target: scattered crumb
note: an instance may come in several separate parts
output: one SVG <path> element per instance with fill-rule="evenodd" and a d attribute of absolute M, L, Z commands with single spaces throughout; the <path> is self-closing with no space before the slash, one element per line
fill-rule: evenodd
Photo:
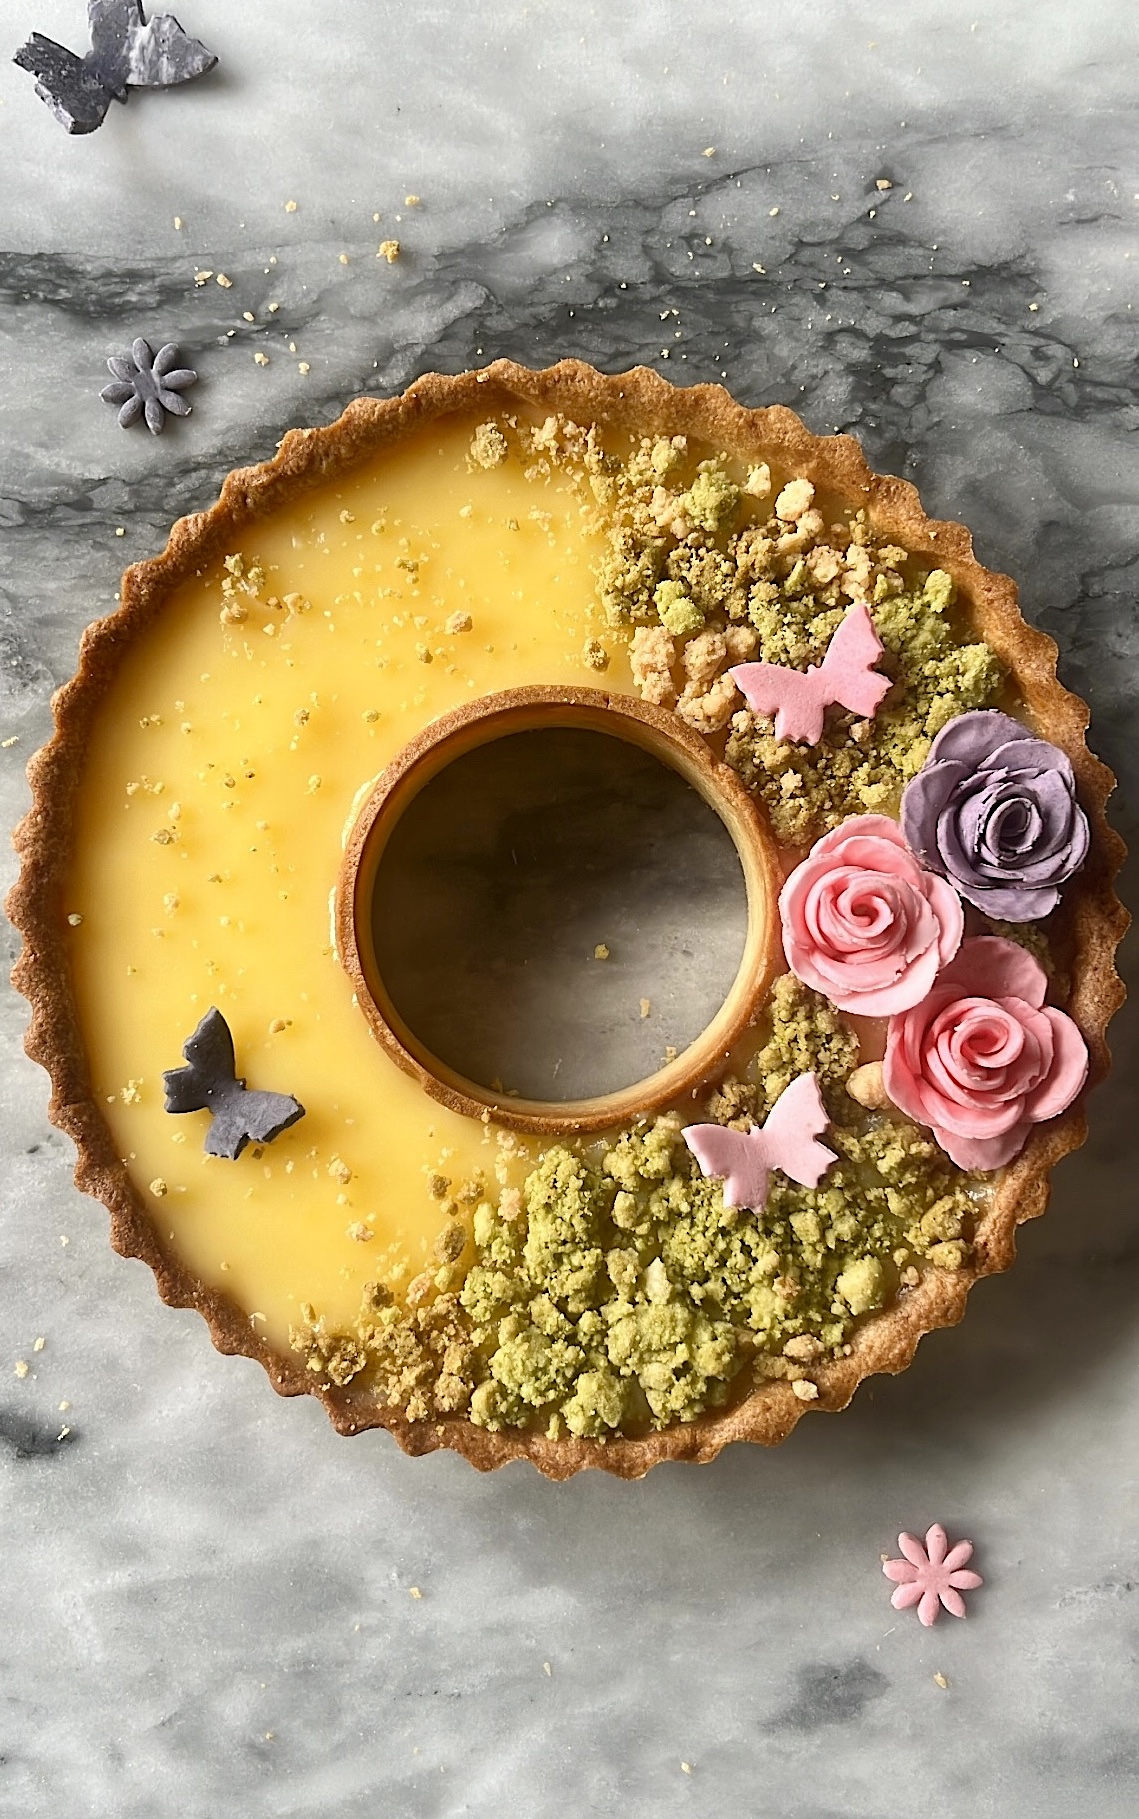
<path fill-rule="evenodd" d="M 871 1062 L 857 1067 L 848 1078 L 846 1085 L 847 1094 L 857 1103 L 870 1110 L 885 1110 L 891 1104 L 885 1090 L 881 1062 Z"/>
<path fill-rule="evenodd" d="M 346 266 L 350 263 L 349 258 L 346 252 L 341 252 L 339 255 L 339 263 Z"/>
<path fill-rule="evenodd" d="M 395 263 L 401 255 L 401 245 L 397 239 L 386 239 L 380 243 L 376 257 L 385 259 L 389 264 Z"/>
<path fill-rule="evenodd" d="M 157 1177 L 150 1182 L 149 1187 L 151 1193 L 157 1198 L 164 1197 L 168 1192 L 168 1187 L 166 1182 L 162 1177 Z"/>
<path fill-rule="evenodd" d="M 16 1361 L 14 1368 L 14 1372 L 17 1378 L 22 1380 L 26 1379 L 29 1374 L 30 1366 L 26 1360 L 21 1359 Z"/>
<path fill-rule="evenodd" d="M 645 996 L 640 999 L 640 1017 L 645 1020 L 649 1017 L 651 1010 L 651 1000 Z"/>
<path fill-rule="evenodd" d="M 46 1343 L 44 1336 L 37 1336 L 33 1344 L 33 1351 L 39 1353 L 43 1351 Z"/>
<path fill-rule="evenodd" d="M 691 1775 L 692 1771 L 691 1765 L 685 1761 L 681 1761 L 680 1766 L 681 1772 L 687 1775 Z"/>
<path fill-rule="evenodd" d="M 943 1690 L 948 1688 L 949 1683 L 946 1677 L 940 1672 L 936 1672 L 933 1676 L 934 1682 Z"/>
<path fill-rule="evenodd" d="M 68 915 L 67 920 L 69 925 L 73 927 L 81 926 L 83 922 L 83 917 L 81 913 L 73 912 Z"/>
<path fill-rule="evenodd" d="M 876 179 L 876 189 L 880 192 L 887 192 L 894 186 L 890 180 L 883 178 Z"/>
<path fill-rule="evenodd" d="M 817 1399 L 819 1393 L 817 1385 L 808 1379 L 802 1378 L 793 1381 L 791 1385 L 792 1391 L 799 1400 L 807 1402 Z"/>
<path fill-rule="evenodd" d="M 713 146 L 709 146 L 703 150 L 702 155 L 706 158 L 714 157 L 717 149 Z"/>
<path fill-rule="evenodd" d="M 409 1593 L 410 1597 L 416 1600 L 422 1599 L 422 1592 L 420 1588 L 416 1586 L 409 1587 Z"/>
<path fill-rule="evenodd" d="M 508 456 L 508 445 L 500 428 L 492 421 L 481 423 L 475 430 L 469 449 L 469 461 L 475 466 L 489 470 L 502 464 Z"/>
<path fill-rule="evenodd" d="M 588 639 L 585 644 L 582 651 L 582 659 L 587 666 L 599 672 L 603 672 L 608 667 L 610 660 L 609 654 L 605 647 L 596 639 Z"/>
<path fill-rule="evenodd" d="M 4 749 L 8 749 L 16 745 L 19 741 L 19 735 L 11 735 L 0 742 L 0 748 Z"/>
<path fill-rule="evenodd" d="M 223 288 L 232 288 L 232 281 L 224 272 L 219 272 L 216 276 L 216 283 Z"/>
<path fill-rule="evenodd" d="M 242 312 L 243 320 L 250 323 L 255 322 L 255 316 L 253 312 L 247 310 Z"/>
<path fill-rule="evenodd" d="M 292 1020 L 288 1018 L 282 1018 L 278 1017 L 273 1019 L 268 1026 L 270 1034 L 278 1034 L 291 1027 Z"/>
<path fill-rule="evenodd" d="M 409 194 L 405 196 L 405 206 L 410 207 L 418 207 L 421 203 L 421 198 L 416 194 Z"/>
<path fill-rule="evenodd" d="M 457 635 L 470 631 L 473 626 L 472 616 L 469 612 L 460 610 L 451 614 L 445 622 L 444 629 L 448 635 Z"/>
<path fill-rule="evenodd" d="M 349 1225 L 346 1229 L 346 1235 L 357 1243 L 366 1243 L 372 1240 L 375 1234 L 365 1223 L 358 1221 Z"/>
<path fill-rule="evenodd" d="M 121 526 L 116 528 L 114 533 L 116 537 L 124 537 L 126 533 L 125 528 Z"/>
<path fill-rule="evenodd" d="M 300 374 L 307 375 L 311 370 L 310 362 L 302 361 L 298 363 L 298 370 Z"/>
<path fill-rule="evenodd" d="M 338 1156 L 333 1156 L 328 1165 L 327 1171 L 330 1177 L 345 1185 L 352 1179 L 352 1169 Z"/>
<path fill-rule="evenodd" d="M 769 217 L 773 218 L 778 216 L 780 212 L 780 208 L 778 206 L 774 206 L 769 211 Z"/>
<path fill-rule="evenodd" d="M 266 367 L 270 364 L 269 356 L 260 350 L 255 352 L 253 357 L 255 361 L 259 366 Z"/>
<path fill-rule="evenodd" d="M 284 205 L 285 212 L 292 213 L 296 212 L 298 205 L 295 200 L 289 199 Z"/>
<path fill-rule="evenodd" d="M 608 960 L 610 956 L 610 949 L 605 943 L 598 943 L 593 950 L 593 956 L 595 960 L 602 961 Z"/>
<path fill-rule="evenodd" d="M 550 1662 L 546 1661 L 542 1663 L 543 1671 L 547 1677 L 552 1677 L 552 1670 Z"/>
<path fill-rule="evenodd" d="M 180 231 L 183 227 L 183 221 L 181 217 L 176 214 L 173 218 L 173 223 L 174 229 Z"/>
<path fill-rule="evenodd" d="M 196 286 L 202 286 L 208 282 L 214 275 L 211 269 L 203 269 L 195 272 L 194 281 Z"/>

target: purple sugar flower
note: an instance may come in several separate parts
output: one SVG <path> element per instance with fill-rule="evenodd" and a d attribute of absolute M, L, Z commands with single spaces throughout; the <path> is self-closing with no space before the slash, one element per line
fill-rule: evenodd
<path fill-rule="evenodd" d="M 964 898 L 991 917 L 1013 921 L 1037 920 L 1049 914 L 1059 901 L 1059 887 L 1085 862 L 1090 840 L 1088 821 L 1076 798 L 1074 773 L 1067 755 L 1055 745 L 1035 737 L 1023 724 L 998 711 L 982 709 L 956 717 L 935 737 L 926 764 L 904 790 L 900 819 L 907 843 L 932 871 L 947 879 Z"/>
<path fill-rule="evenodd" d="M 114 356 L 106 362 L 114 380 L 100 394 L 103 401 L 118 407 L 118 422 L 126 429 L 143 416 L 150 431 L 156 435 L 162 432 L 166 413 L 181 416 L 189 415 L 192 407 L 180 394 L 196 382 L 197 374 L 191 369 L 177 367 L 179 349 L 176 344 L 168 343 L 154 353 L 149 343 L 141 337 L 134 341 L 130 355 Z"/>

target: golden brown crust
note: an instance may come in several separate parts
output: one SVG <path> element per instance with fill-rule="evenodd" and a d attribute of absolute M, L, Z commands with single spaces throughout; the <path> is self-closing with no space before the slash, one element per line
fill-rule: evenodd
<path fill-rule="evenodd" d="M 56 734 L 28 765 L 34 803 L 14 836 L 23 867 L 6 905 L 25 942 L 12 978 L 32 1006 L 25 1050 L 51 1075 L 50 1117 L 77 1145 L 76 1183 L 108 1206 L 113 1247 L 150 1264 L 163 1300 L 201 1312 L 219 1351 L 256 1358 L 280 1394 L 317 1393 L 342 1434 L 385 1426 L 409 1455 L 450 1447 L 483 1471 L 523 1456 L 554 1480 L 594 1467 L 634 1479 L 665 1458 L 707 1462 L 732 1440 L 774 1444 L 785 1438 L 805 1410 L 844 1408 L 863 1377 L 906 1369 L 922 1333 L 959 1321 L 972 1283 L 1013 1263 L 1016 1225 L 1044 1212 L 1052 1167 L 1086 1138 L 1083 1102 L 1034 1132 L 1024 1150 L 1002 1174 L 977 1230 L 972 1263 L 958 1272 L 929 1271 L 917 1286 L 857 1329 L 850 1356 L 815 1369 L 818 1400 L 801 1402 L 786 1381 L 763 1383 L 738 1404 L 649 1436 L 602 1441 L 547 1438 L 531 1431 L 491 1433 L 459 1417 L 417 1422 L 375 1405 L 365 1389 L 324 1387 L 293 1357 L 280 1355 L 259 1338 L 236 1306 L 195 1279 L 165 1247 L 115 1151 L 110 1132 L 93 1098 L 65 953 L 60 888 L 70 851 L 73 811 L 90 724 L 124 650 L 158 614 L 173 587 L 238 544 L 247 525 L 320 480 L 335 476 L 437 416 L 524 406 L 642 434 L 681 434 L 811 479 L 819 490 L 866 509 L 873 530 L 951 573 L 980 633 L 1015 674 L 1026 714 L 1037 731 L 1069 754 L 1093 832 L 1092 853 L 1065 911 L 1073 990 L 1067 1006 L 1090 1047 L 1090 1086 L 1108 1071 L 1106 1026 L 1125 995 L 1113 959 L 1128 919 L 1112 888 L 1125 851 L 1104 812 L 1115 779 L 1084 743 L 1089 711 L 1056 680 L 1056 644 L 1020 617 L 1015 583 L 980 566 L 964 526 L 927 519 L 912 484 L 870 472 L 858 444 L 848 436 L 817 438 L 784 406 L 748 411 L 715 385 L 676 389 L 646 367 L 610 377 L 574 360 L 537 372 L 500 360 L 477 374 L 424 376 L 399 398 L 357 398 L 329 428 L 288 433 L 271 463 L 230 473 L 213 508 L 175 523 L 163 554 L 126 571 L 119 608 L 84 632 L 77 673 L 54 697 Z"/>

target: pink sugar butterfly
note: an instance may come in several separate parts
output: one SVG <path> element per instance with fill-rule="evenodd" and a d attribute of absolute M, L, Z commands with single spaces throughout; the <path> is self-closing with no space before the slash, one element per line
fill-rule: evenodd
<path fill-rule="evenodd" d="M 815 743 L 821 738 L 826 707 L 835 703 L 860 716 L 872 718 L 891 685 L 889 678 L 876 674 L 873 667 L 884 649 L 865 603 L 852 605 L 833 635 L 821 664 L 802 672 L 786 666 L 762 662 L 742 664 L 728 671 L 755 713 L 775 716 L 775 734 L 778 739 Z"/>
<path fill-rule="evenodd" d="M 814 1187 L 837 1156 L 815 1139 L 829 1124 L 815 1073 L 811 1072 L 797 1076 L 778 1098 L 762 1128 L 754 1126 L 745 1134 L 717 1124 L 693 1125 L 681 1131 L 705 1178 L 722 1178 L 724 1207 L 758 1210 L 766 1204 L 770 1171 L 776 1167 L 802 1186 Z"/>

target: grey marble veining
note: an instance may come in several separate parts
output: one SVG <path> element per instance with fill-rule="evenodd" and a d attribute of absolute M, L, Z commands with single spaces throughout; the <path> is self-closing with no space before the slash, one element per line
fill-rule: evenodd
<path fill-rule="evenodd" d="M 171 518 L 209 502 L 228 467 L 266 456 L 289 424 L 329 421 L 350 395 L 506 354 L 535 365 L 575 353 L 613 371 L 640 360 L 683 382 L 722 379 L 745 403 L 790 402 L 816 430 L 853 429 L 874 464 L 915 479 L 929 510 L 969 522 L 983 561 L 1017 575 L 1027 613 L 1060 641 L 1062 674 L 1092 702 L 1095 744 L 1122 778 L 1114 819 L 1134 839 L 1139 812 L 1139 456 L 1135 321 L 1139 283 L 1138 24 L 1118 0 L 1079 7 L 850 2 L 741 14 L 693 5 L 443 4 L 424 11 L 352 0 L 319 11 L 304 0 L 182 0 L 182 23 L 220 54 L 220 69 L 181 95 L 136 96 L 89 139 L 68 140 L 15 67 L 0 62 L 0 713 L 0 801 L 9 826 L 26 803 L 23 762 L 47 731 L 49 691 L 71 672 L 81 626 L 111 603 L 122 564 L 160 548 Z M 10 994 L 0 1008 L 4 1162 L 0 1193 L 0 1812 L 15 1819 L 421 1815 L 762 1814 L 777 1819 L 906 1819 L 929 1810 L 984 1819 L 1128 1819 L 1136 1808 L 1138 1278 L 1135 1012 L 1115 1024 L 1116 1073 L 1093 1100 L 1093 1140 L 1059 1171 L 1048 1218 L 1024 1231 L 1016 1271 L 978 1288 L 963 1328 L 927 1339 L 906 1376 L 869 1386 L 839 1420 L 808 1419 L 778 1454 L 736 1450 L 708 1469 L 663 1468 L 637 1487 L 591 1476 L 554 1489 L 520 1466 L 483 1480 L 450 1456 L 408 1462 L 381 1435 L 340 1442 L 314 1404 L 276 1402 L 256 1366 L 215 1356 L 197 1317 L 159 1306 L 148 1272 L 109 1253 L 103 1212 L 72 1189 L 70 1145 L 47 1125 L 45 1080 L 18 1053 L 26 1009 Z M 936 1517 L 975 1538 L 986 1584 L 967 1622 L 924 1630 L 891 1611 L 877 1556 Z M 176 341 L 201 375 L 191 418 L 154 442 L 98 401 L 105 359 L 139 335 Z M 0 27 L 4 57 L 34 28 L 82 49 L 80 0 L 9 0 Z M 393 267 L 374 255 L 388 235 L 405 249 Z"/>

